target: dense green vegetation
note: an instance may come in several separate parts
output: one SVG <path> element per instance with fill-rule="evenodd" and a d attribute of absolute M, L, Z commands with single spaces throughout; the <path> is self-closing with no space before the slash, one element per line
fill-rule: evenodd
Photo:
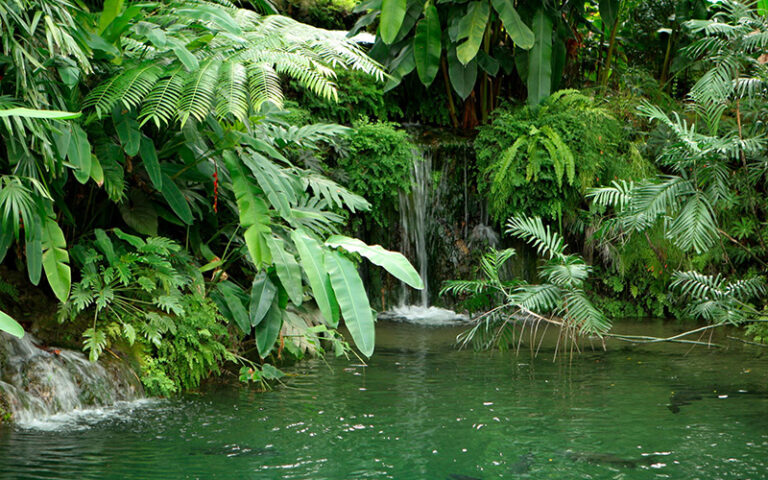
<path fill-rule="evenodd" d="M 442 302 L 488 312 L 468 336 L 504 347 L 510 320 L 525 314 L 559 324 L 570 337 L 609 335 L 611 317 L 669 317 L 745 326 L 748 337 L 762 343 L 768 336 L 764 279 L 768 262 L 765 111 L 768 74 L 768 7 L 764 2 L 601 0 L 581 1 L 477 0 L 469 1 L 375 0 L 355 2 L 105 1 L 9 0 L 0 5 L 0 130 L 0 272 L 24 273 L 27 283 L 0 279 L 0 329 L 19 336 L 57 321 L 77 337 L 93 361 L 109 349 L 130 359 L 148 391 L 166 396 L 194 387 L 229 364 L 238 366 L 241 380 L 261 382 L 281 376 L 272 365 L 319 353 L 350 354 L 353 345 L 366 358 L 374 352 L 375 320 L 368 294 L 384 303 L 396 280 L 421 289 L 424 282 L 403 255 L 399 199 L 413 188 L 412 165 L 421 150 L 438 152 L 460 135 L 472 155 L 436 156 L 432 179 L 436 236 L 450 239 L 456 280 L 445 284 Z M 22 319 L 29 306 L 13 300 L 17 291 L 38 287 L 60 306 L 57 318 Z M 534 266 L 504 267 L 526 252 Z M 376 36 L 371 45 L 358 41 L 360 31 Z M 511 235 L 495 241 L 493 229 Z"/>

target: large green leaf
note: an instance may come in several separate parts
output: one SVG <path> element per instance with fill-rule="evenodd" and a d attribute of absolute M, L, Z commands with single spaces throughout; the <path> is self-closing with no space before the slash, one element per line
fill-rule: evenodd
<path fill-rule="evenodd" d="M 139 190 L 134 190 L 129 193 L 128 200 L 123 202 L 118 206 L 123 219 L 127 225 L 137 232 L 146 235 L 157 235 L 158 223 L 158 216 L 153 204 L 145 194 Z"/>
<path fill-rule="evenodd" d="M 437 9 L 430 1 L 426 6 L 424 12 L 424 18 L 418 22 L 413 41 L 413 49 L 417 73 L 421 81 L 425 86 L 429 86 L 433 81 L 437 74 L 439 69 L 441 50 L 441 37 L 440 22 Z"/>
<path fill-rule="evenodd" d="M 301 269 L 294 256 L 285 250 L 284 241 L 280 238 L 270 235 L 267 239 L 267 244 L 273 259 L 278 277 L 292 302 L 297 306 L 301 305 L 303 298 L 303 292 L 301 274 Z"/>
<path fill-rule="evenodd" d="M 358 239 L 340 235 L 333 235 L 325 242 L 327 246 L 335 248 L 342 248 L 350 252 L 357 253 L 365 257 L 373 263 L 380 266 L 397 278 L 415 289 L 424 289 L 424 284 L 418 273 L 410 263 L 405 256 L 398 252 L 389 251 L 378 245 L 370 246 Z"/>
<path fill-rule="evenodd" d="M 275 299 L 266 314 L 264 318 L 255 329 L 255 335 L 257 347 L 260 356 L 264 358 L 269 354 L 277 339 L 282 325 L 283 312 L 278 303 L 277 299 Z"/>
<path fill-rule="evenodd" d="M 490 13 L 490 8 L 487 0 L 477 0 L 470 3 L 466 15 L 462 17 L 458 25 L 458 38 L 459 42 L 464 41 L 457 46 L 457 59 L 464 65 L 466 65 L 475 58 L 480 47 L 487 27 Z"/>
<path fill-rule="evenodd" d="M 758 14 L 764 16 L 768 16 L 768 0 L 758 0 L 757 5 Z"/>
<path fill-rule="evenodd" d="M 408 43 L 400 52 L 390 64 L 390 77 L 384 87 L 384 93 L 394 88 L 399 85 L 403 77 L 409 74 L 415 69 L 416 65 L 413 49 L 413 43 Z"/>
<path fill-rule="evenodd" d="M 296 198 L 296 189 L 286 178 L 275 164 L 262 155 L 254 152 L 249 155 L 241 155 L 240 159 L 251 171 L 253 175 L 259 185 L 274 209 L 277 210 L 284 219 L 290 220 L 291 214 L 291 202 L 295 202 Z"/>
<path fill-rule="evenodd" d="M 171 208 L 182 221 L 188 225 L 192 224 L 194 219 L 189 205 L 187 200 L 173 180 L 167 175 L 163 174 L 162 179 L 162 195 L 168 203 Z"/>
<path fill-rule="evenodd" d="M 100 187 L 104 185 L 104 172 L 100 162 L 98 158 L 94 155 L 92 155 L 91 162 L 91 169 L 90 176 L 93 181 Z"/>
<path fill-rule="evenodd" d="M 98 32 L 101 33 L 106 29 L 119 14 L 121 12 L 124 0 L 105 0 L 104 2 L 103 9 L 99 17 L 99 27 Z"/>
<path fill-rule="evenodd" d="M 42 262 L 45 273 L 50 286 L 57 298 L 62 302 L 66 301 L 69 296 L 71 285 L 71 271 L 69 265 L 69 256 L 66 242 L 64 234 L 59 226 L 53 213 L 49 212 L 47 217 L 44 222 L 42 233 Z"/>
<path fill-rule="evenodd" d="M 271 234 L 269 212 L 265 201 L 259 197 L 237 158 L 230 152 L 224 152 L 223 157 L 232 178 L 232 186 L 237 202 L 240 223 L 244 231 L 243 236 L 252 260 L 258 266 L 271 263 L 271 256 L 266 241 L 267 236 Z"/>
<path fill-rule="evenodd" d="M 21 339 L 24 335 L 24 331 L 21 325 L 8 315 L 1 310 L 0 311 L 0 331 L 4 331 Z"/>
<path fill-rule="evenodd" d="M 335 328 L 339 321 L 339 308 L 323 260 L 324 252 L 320 243 L 303 232 L 297 229 L 292 232 L 291 237 L 298 252 L 301 264 L 307 276 L 314 298 L 327 324 Z"/>
<path fill-rule="evenodd" d="M 395 39 L 404 20 L 407 6 L 407 0 L 382 0 L 381 19 L 380 17 L 379 32 L 380 36 L 386 44 L 391 44 Z"/>
<path fill-rule="evenodd" d="M 91 152 L 91 146 L 88 140 L 86 132 L 77 124 L 72 124 L 72 135 L 69 142 L 67 156 L 71 164 L 76 167 L 73 173 L 77 181 L 83 184 L 87 182 L 90 177 L 92 153 Z"/>
<path fill-rule="evenodd" d="M 142 138 L 142 136 L 139 125 L 136 119 L 133 115 L 123 114 L 116 119 L 115 126 L 121 144 L 126 154 L 132 157 L 137 155 L 139 151 Z"/>
<path fill-rule="evenodd" d="M 32 217 L 30 222 L 26 227 L 25 250 L 27 262 L 27 271 L 30 282 L 34 285 L 38 285 L 42 271 L 42 226 L 40 217 Z"/>
<path fill-rule="evenodd" d="M 610 31 L 618 17 L 620 5 L 620 0 L 599 0 L 599 8 L 600 16 L 603 21 L 604 32 Z"/>
<path fill-rule="evenodd" d="M 153 141 L 149 138 L 143 135 L 142 136 L 139 151 L 141 157 L 146 171 L 155 188 L 159 191 L 163 191 L 163 176 L 160 167 L 157 153 Z"/>
<path fill-rule="evenodd" d="M 266 272 L 261 272 L 255 277 L 252 285 L 249 308 L 250 324 L 255 327 L 262 321 L 272 304 L 277 292 L 277 288 L 272 282 Z"/>
<path fill-rule="evenodd" d="M 400 27 L 399 31 L 392 44 L 397 44 L 409 36 L 417 22 L 422 16 L 425 6 L 425 0 L 407 0 L 407 4 L 406 13 L 403 21 Z"/>
<path fill-rule="evenodd" d="M 17 108 L 5 109 L 0 109 L 0 118 L 12 116 L 17 116 L 27 118 L 48 119 L 65 120 L 77 118 L 81 116 L 81 112 L 71 112 L 51 110 L 41 110 L 18 107 Z"/>
<path fill-rule="evenodd" d="M 324 257 L 325 265 L 330 277 L 332 287 L 337 299 L 346 325 L 356 345 L 363 355 L 370 357 L 373 353 L 375 342 L 375 333 L 374 320 L 365 288 L 354 264 L 338 252 L 334 251 L 327 251 Z"/>
<path fill-rule="evenodd" d="M 450 48 L 447 55 L 448 61 L 448 68 L 450 81 L 452 86 L 461 99 L 466 99 L 473 90 L 477 79 L 477 62 L 475 58 L 465 66 L 457 59 L 455 48 Z"/>
<path fill-rule="evenodd" d="M 104 254 L 110 266 L 114 266 L 117 264 L 118 258 L 115 251 L 113 243 L 104 230 L 98 228 L 94 230 L 94 234 L 96 238 L 96 245 Z"/>
<path fill-rule="evenodd" d="M 529 68 L 527 81 L 528 93 L 528 103 L 532 105 L 538 105 L 542 100 L 550 95 L 551 85 L 552 41 L 553 25 L 552 20 L 546 12 L 542 9 L 538 9 L 534 15 L 533 24 L 533 29 L 535 36 L 535 42 L 533 47 L 529 53 Z"/>
<path fill-rule="evenodd" d="M 229 313 L 232 319 L 245 334 L 249 334 L 251 330 L 250 318 L 239 295 L 240 289 L 229 281 L 225 281 L 216 285 L 217 291 L 220 293 L 226 307 L 225 312 Z"/>
<path fill-rule="evenodd" d="M 506 31 L 517 47 L 524 49 L 530 49 L 534 44 L 535 39 L 532 30 L 524 23 L 515 9 L 512 0 L 492 0 L 493 6 L 501 19 Z"/>

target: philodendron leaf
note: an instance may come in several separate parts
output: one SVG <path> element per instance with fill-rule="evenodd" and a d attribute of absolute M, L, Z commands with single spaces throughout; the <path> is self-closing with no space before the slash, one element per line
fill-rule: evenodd
<path fill-rule="evenodd" d="M 78 182 L 83 184 L 87 182 L 90 177 L 92 153 L 91 152 L 91 146 L 88 140 L 86 132 L 77 124 L 72 124 L 72 133 L 68 147 L 67 156 L 71 164 L 76 167 L 73 173 Z"/>
<path fill-rule="evenodd" d="M 332 287 L 339 304 L 342 316 L 355 344 L 363 355 L 370 357 L 374 351 L 375 339 L 375 333 L 374 320 L 365 288 L 354 264 L 337 251 L 327 251 L 324 257 L 325 267 L 329 274 Z"/>
<path fill-rule="evenodd" d="M 271 256 L 265 240 L 271 232 L 270 226 L 271 222 L 266 202 L 258 196 L 248 176 L 244 170 L 241 163 L 231 152 L 227 151 L 222 155 L 232 178 L 232 187 L 237 202 L 240 224 L 244 230 L 243 236 L 252 260 L 258 266 L 271 263 Z"/>
<path fill-rule="evenodd" d="M 470 3 L 466 15 L 461 18 L 458 27 L 458 38 L 459 42 L 464 41 L 457 46 L 457 59 L 464 65 L 466 65 L 475 58 L 480 47 L 488 24 L 490 9 L 488 2 L 485 0 L 477 0 Z"/>
<path fill-rule="evenodd" d="M 301 264 L 306 274 L 316 302 L 328 325 L 334 328 L 338 326 L 340 311 L 323 260 L 324 252 L 320 243 L 299 229 L 292 231 L 291 238 L 299 254 Z"/>
<path fill-rule="evenodd" d="M 335 248 L 342 248 L 350 252 L 357 253 L 365 257 L 373 263 L 380 266 L 397 278 L 415 289 L 423 289 L 424 285 L 422 280 L 417 272 L 407 259 L 407 258 L 400 253 L 387 250 L 379 245 L 370 246 L 358 239 L 339 235 L 333 235 L 326 242 L 327 246 Z"/>
<path fill-rule="evenodd" d="M 193 223 L 194 219 L 189 205 L 187 200 L 172 178 L 167 175 L 163 174 L 162 179 L 162 194 L 175 214 L 186 224 L 189 225 Z"/>
<path fill-rule="evenodd" d="M 44 221 L 42 232 L 42 262 L 46 277 L 54 293 L 59 300 L 63 302 L 68 299 L 71 286 L 71 271 L 69 265 L 69 256 L 66 242 L 64 234 L 57 222 L 53 212 L 49 212 L 48 216 Z"/>
<path fill-rule="evenodd" d="M 265 272 L 260 272 L 254 279 L 251 291 L 249 310 L 250 322 L 251 326 L 255 326 L 259 325 L 266 315 L 274 300 L 277 292 L 277 288 Z"/>
<path fill-rule="evenodd" d="M 137 155 L 139 151 L 142 138 L 141 130 L 138 123 L 134 117 L 129 115 L 121 115 L 115 123 L 115 128 L 118 134 L 119 139 L 124 150 L 128 155 L 132 157 Z"/>
<path fill-rule="evenodd" d="M 477 60 L 473 58 L 467 65 L 463 65 L 456 56 L 456 49 L 452 47 L 447 51 L 449 77 L 452 86 L 459 96 L 464 100 L 470 95 L 474 88 L 477 77 Z"/>
<path fill-rule="evenodd" d="M 24 335 L 24 331 L 21 325 L 17 322 L 11 317 L 7 314 L 0 310 L 0 331 L 4 331 L 21 339 Z"/>
<path fill-rule="evenodd" d="M 157 153 L 153 141 L 148 137 L 143 135 L 140 142 L 139 153 L 141 157 L 146 171 L 155 188 L 159 191 L 163 191 L 163 175 L 160 167 Z"/>
<path fill-rule="evenodd" d="M 228 281 L 224 281 L 216 285 L 218 291 L 221 295 L 227 310 L 231 314 L 231 318 L 246 335 L 250 333 L 251 329 L 250 318 L 238 293 L 241 289 Z"/>
<path fill-rule="evenodd" d="M 277 274 L 291 301 L 297 306 L 301 305 L 303 298 L 303 293 L 301 273 L 301 269 L 294 256 L 285 250 L 284 242 L 281 238 L 270 236 L 267 239 L 267 244 L 274 262 Z"/>
<path fill-rule="evenodd" d="M 407 0 L 382 0 L 381 14 L 379 28 L 379 32 L 382 40 L 387 44 L 391 44 L 395 39 L 404 20 L 407 6 Z"/>
<path fill-rule="evenodd" d="M 277 298 L 274 299 L 264 318 L 255 329 L 255 335 L 257 347 L 260 356 L 264 358 L 269 354 L 277 339 L 282 325 L 283 313 L 279 306 Z"/>
<path fill-rule="evenodd" d="M 437 8 L 429 1 L 424 10 L 424 18 L 419 21 L 417 25 L 413 41 L 413 49 L 417 73 L 421 81 L 425 86 L 429 86 L 433 81 L 437 74 L 439 69 L 441 50 L 441 36 L 440 23 Z"/>

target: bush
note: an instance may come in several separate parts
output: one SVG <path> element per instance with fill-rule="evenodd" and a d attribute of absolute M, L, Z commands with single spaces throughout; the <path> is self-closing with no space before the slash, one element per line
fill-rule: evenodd
<path fill-rule="evenodd" d="M 609 179 L 601 178 L 601 173 L 609 169 L 612 162 L 626 163 L 626 145 L 623 138 L 621 125 L 608 111 L 595 105 L 594 99 L 572 90 L 556 92 L 538 107 L 525 106 L 516 108 L 506 105 L 495 110 L 491 123 L 480 128 L 475 144 L 480 172 L 479 186 L 481 193 L 487 196 L 492 216 L 499 222 L 513 215 L 528 215 L 561 221 L 563 214 L 574 214 L 581 204 L 586 189 Z"/>
<path fill-rule="evenodd" d="M 205 296 L 205 285 L 199 271 L 192 260 L 177 243 L 163 237 L 138 238 L 114 228 L 114 239 L 104 231 L 96 229 L 95 240 L 82 243 L 73 248 L 73 256 L 82 268 L 82 279 L 74 285 L 72 295 L 60 312 L 60 318 L 74 320 L 80 313 L 87 313 L 92 325 L 83 332 L 85 350 L 93 362 L 107 349 L 116 344 L 138 351 L 141 378 L 149 394 L 168 395 L 199 386 L 201 380 L 212 372 L 218 373 L 222 363 L 233 358 L 222 341 L 229 334 L 215 304 Z"/>
<path fill-rule="evenodd" d="M 382 122 L 371 122 L 365 119 L 355 123 L 353 131 L 350 135 L 345 154 L 338 159 L 337 165 L 345 177 L 344 182 L 348 188 L 365 197 L 372 205 L 369 215 L 379 226 L 386 227 L 389 216 L 397 210 L 399 192 L 411 190 L 411 170 L 415 146 L 411 142 L 406 132 L 396 128 L 395 124 Z"/>

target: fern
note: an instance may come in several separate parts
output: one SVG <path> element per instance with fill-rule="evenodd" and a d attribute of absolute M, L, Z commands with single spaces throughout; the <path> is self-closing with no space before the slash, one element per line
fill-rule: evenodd
<path fill-rule="evenodd" d="M 202 120 L 212 112 L 221 120 L 229 118 L 243 121 L 267 101 L 281 106 L 283 97 L 279 82 L 279 75 L 294 79 L 306 88 L 327 99 L 336 99 L 335 68 L 353 68 L 373 75 L 379 80 L 383 80 L 383 72 L 379 65 L 369 59 L 356 44 L 342 35 L 315 28 L 278 15 L 261 16 L 251 11 L 198 0 L 186 1 L 172 0 L 144 17 L 125 32 L 124 66 L 121 71 L 95 88 L 85 100 L 84 107 L 93 109 L 98 117 L 104 115 L 119 101 L 127 108 L 139 107 L 141 123 L 151 121 L 159 126 L 177 119 L 182 126 L 191 119 Z M 146 35 L 147 31 L 162 32 L 166 39 L 164 46 L 155 45 Z"/>
<path fill-rule="evenodd" d="M 531 244 L 536 250 L 538 254 L 547 256 L 551 259 L 554 257 L 562 257 L 565 249 L 567 247 L 562 236 L 556 232 L 552 232 L 548 224 L 545 228 L 541 218 L 536 217 L 511 217 L 507 222 L 507 227 L 505 232 L 521 238 Z"/>
<path fill-rule="evenodd" d="M 693 271 L 684 271 L 674 273 L 671 288 L 680 292 L 688 301 L 687 312 L 693 316 L 715 324 L 739 324 L 763 318 L 762 314 L 750 304 L 749 300 L 765 295 L 766 289 L 764 279 L 760 277 L 755 277 L 729 282 L 719 274 L 715 276 L 706 275 Z"/>
<path fill-rule="evenodd" d="M 478 316 L 476 325 L 461 335 L 459 340 L 464 344 L 475 342 L 485 347 L 500 346 L 514 337 L 516 329 L 525 329 L 524 320 L 532 318 L 533 323 L 546 322 L 553 323 L 567 333 L 567 337 L 575 341 L 577 334 L 602 336 L 610 329 L 611 323 L 604 313 L 592 304 L 583 290 L 592 268 L 579 256 L 565 253 L 566 246 L 562 238 L 545 226 L 540 218 L 513 217 L 508 220 L 506 232 L 526 241 L 548 259 L 539 267 L 539 274 L 544 283 L 533 284 L 517 281 L 502 281 L 501 267 L 514 254 L 514 250 L 488 251 L 481 259 L 481 278 L 474 280 L 452 280 L 443 284 L 440 294 L 465 295 L 474 298 L 484 295 L 491 295 L 492 301 L 490 310 Z"/>

